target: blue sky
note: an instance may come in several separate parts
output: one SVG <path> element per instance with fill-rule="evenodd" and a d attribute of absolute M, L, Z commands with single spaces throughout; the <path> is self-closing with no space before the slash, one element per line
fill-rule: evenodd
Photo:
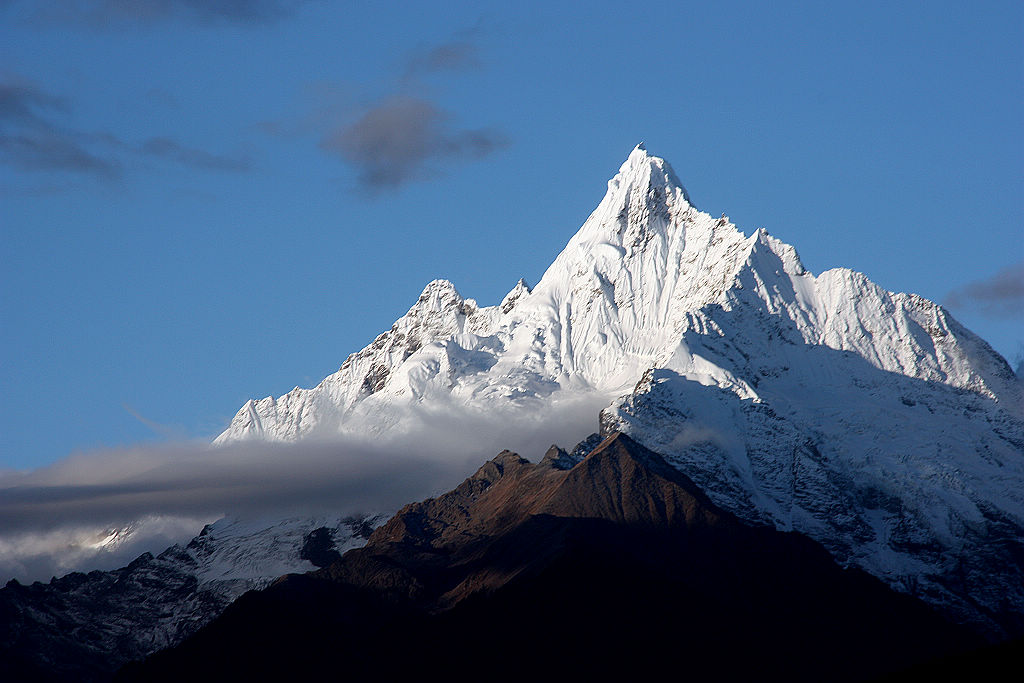
<path fill-rule="evenodd" d="M 33 467 L 78 451 L 138 442 L 211 438 L 246 400 L 315 384 L 405 312 L 429 280 L 443 276 L 483 305 L 495 303 L 523 276 L 533 284 L 602 197 L 606 182 L 638 141 L 673 164 L 698 208 L 727 214 L 747 232 L 762 226 L 797 248 L 810 271 L 854 267 L 890 290 L 912 291 L 941 302 L 1014 363 L 1024 348 L 1024 191 L 1024 11 L 1019 3 L 649 3 L 628 7 L 618 3 L 345 3 L 275 0 L 0 0 L 0 469 Z"/>

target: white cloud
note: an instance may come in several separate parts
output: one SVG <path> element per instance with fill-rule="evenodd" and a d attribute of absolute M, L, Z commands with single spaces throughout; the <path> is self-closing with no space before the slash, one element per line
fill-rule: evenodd
<path fill-rule="evenodd" d="M 34 471 L 0 473 L 0 581 L 45 579 L 67 571 L 119 566 L 145 550 L 158 552 L 171 543 L 189 540 L 205 523 L 226 514 L 245 516 L 309 514 L 351 514 L 396 510 L 404 504 L 449 490 L 506 447 L 536 461 L 553 442 L 568 448 L 597 428 L 597 415 L 608 399 L 598 395 L 586 395 L 553 404 L 541 415 L 536 410 L 479 412 L 437 403 L 414 410 L 400 433 L 372 438 L 350 436 L 307 440 L 296 444 L 241 443 L 218 447 L 203 443 L 183 443 L 110 449 L 75 455 Z M 130 543 L 110 549 L 97 548 L 96 539 L 113 529 L 119 529 L 136 524 Z"/>

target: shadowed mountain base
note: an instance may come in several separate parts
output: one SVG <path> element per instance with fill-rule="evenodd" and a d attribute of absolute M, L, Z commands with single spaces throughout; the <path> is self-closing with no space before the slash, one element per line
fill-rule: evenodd
<path fill-rule="evenodd" d="M 893 592 L 867 573 L 839 568 L 824 549 L 802 535 L 749 526 L 711 504 L 689 479 L 625 436 L 616 433 L 575 466 L 554 450 L 538 465 L 505 451 L 448 494 L 406 507 L 373 534 L 368 545 L 311 574 L 287 576 L 265 591 L 246 594 L 209 626 L 179 646 L 122 669 L 118 680 L 291 679 L 324 674 L 349 680 L 392 680 L 406 676 L 438 676 L 445 680 L 551 679 L 557 677 L 637 680 L 670 671 L 676 676 L 713 675 L 718 679 L 861 680 L 981 644 L 976 635 L 946 622 L 921 603 Z"/>

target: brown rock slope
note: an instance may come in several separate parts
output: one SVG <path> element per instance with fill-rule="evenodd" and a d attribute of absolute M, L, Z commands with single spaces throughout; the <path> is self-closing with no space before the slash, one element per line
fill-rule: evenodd
<path fill-rule="evenodd" d="M 860 680 L 978 644 L 977 637 L 940 619 L 923 604 L 893 592 L 865 573 L 839 568 L 819 545 L 800 535 L 745 525 L 713 504 L 684 476 L 624 435 L 615 434 L 575 466 L 554 448 L 538 465 L 505 451 L 448 494 L 407 506 L 374 533 L 366 547 L 350 552 L 330 567 L 308 575 L 286 577 L 266 591 L 244 595 L 215 622 L 182 645 L 122 670 L 123 680 L 175 680 L 186 677 L 271 679 L 322 674 L 350 680 L 390 680 L 411 675 L 460 680 L 619 678 L 708 675 L 727 680 L 755 677 L 762 680 Z"/>

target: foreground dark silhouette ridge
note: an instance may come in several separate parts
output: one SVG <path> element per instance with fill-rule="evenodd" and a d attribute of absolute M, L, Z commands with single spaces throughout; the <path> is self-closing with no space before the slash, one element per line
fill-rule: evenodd
<path fill-rule="evenodd" d="M 579 463 L 555 447 L 536 465 L 506 450 L 449 493 L 407 506 L 372 534 L 368 544 L 315 573 L 285 576 L 265 591 L 245 594 L 212 623 L 180 645 L 122 669 L 117 680 L 283 680 L 323 674 L 354 680 L 385 680 L 429 673 L 448 680 L 577 677 L 638 677 L 669 671 L 679 675 L 707 674 L 728 680 L 751 675 L 763 680 L 858 680 L 899 670 L 942 655 L 970 650 L 983 642 L 975 633 L 948 623 L 920 601 L 894 592 L 861 570 L 840 568 L 820 545 L 799 534 L 746 525 L 712 504 L 693 482 L 627 436 L 613 433 Z"/>

